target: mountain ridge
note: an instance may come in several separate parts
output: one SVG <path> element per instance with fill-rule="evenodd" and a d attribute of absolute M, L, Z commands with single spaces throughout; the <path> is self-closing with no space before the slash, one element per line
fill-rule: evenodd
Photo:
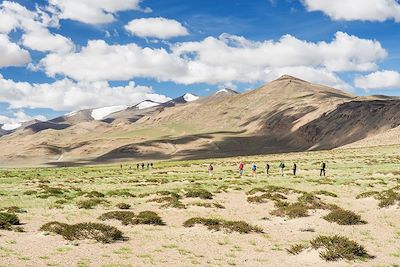
<path fill-rule="evenodd" d="M 64 129 L 48 129 L 23 136 L 13 133 L 0 138 L 0 145 L 8 149 L 0 155 L 0 159 L 7 163 L 11 160 L 24 162 L 30 160 L 36 153 L 38 162 L 56 165 L 67 164 L 88 164 L 126 160 L 140 160 L 187 159 L 221 157 L 328 149 L 333 149 L 350 145 L 372 136 L 384 135 L 385 132 L 400 126 L 400 99 L 395 97 L 384 97 L 378 96 L 358 97 L 340 90 L 312 83 L 287 75 L 258 88 L 241 94 L 229 91 L 221 98 L 217 92 L 207 97 L 197 98 L 190 102 L 182 101 L 182 97 L 144 109 L 130 108 L 111 114 L 101 121 L 88 120 L 70 126 Z"/>

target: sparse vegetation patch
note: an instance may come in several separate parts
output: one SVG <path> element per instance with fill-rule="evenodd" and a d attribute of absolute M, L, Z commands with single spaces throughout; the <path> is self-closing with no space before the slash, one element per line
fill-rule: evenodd
<path fill-rule="evenodd" d="M 120 209 L 127 210 L 125 209 L 130 209 L 131 207 L 131 205 L 126 203 L 120 203 L 116 204 L 116 207 Z"/>
<path fill-rule="evenodd" d="M 61 235 L 67 240 L 74 240 L 93 239 L 99 242 L 106 243 L 111 243 L 116 241 L 125 239 L 122 232 L 115 227 L 102 224 L 98 223 L 80 223 L 72 225 L 67 224 L 54 221 L 43 225 L 40 229 L 41 231 L 50 232 Z"/>
<path fill-rule="evenodd" d="M 101 220 L 108 220 L 113 219 L 121 221 L 121 223 L 125 225 L 132 224 L 139 224 L 160 225 L 165 225 L 165 224 L 161 218 L 157 213 L 150 211 L 145 211 L 141 212 L 137 215 L 134 213 L 130 211 L 111 211 L 113 212 L 108 212 L 103 214 L 98 218 Z"/>
<path fill-rule="evenodd" d="M 186 197 L 193 198 L 210 199 L 214 198 L 213 197 L 213 194 L 204 189 L 190 189 L 185 195 Z"/>
<path fill-rule="evenodd" d="M 295 244 L 290 247 L 291 248 L 286 249 L 289 254 L 295 255 L 300 254 L 303 250 L 307 248 L 307 245 L 303 244 Z"/>
<path fill-rule="evenodd" d="M 337 209 L 333 209 L 329 214 L 323 217 L 326 220 L 330 222 L 335 222 L 340 225 L 353 225 L 366 224 L 367 222 L 361 219 L 361 216 L 351 211 L 345 210 L 338 208 Z"/>
<path fill-rule="evenodd" d="M 205 226 L 210 230 L 212 230 L 219 231 L 224 230 L 228 232 L 250 233 L 252 232 L 259 233 L 263 233 L 263 231 L 260 227 L 254 226 L 252 226 L 247 223 L 243 221 L 230 221 L 219 219 L 204 218 L 198 217 L 194 217 L 184 222 L 183 226 L 186 227 L 192 227 L 197 224 L 201 224 Z"/>
<path fill-rule="evenodd" d="M 9 230 L 13 227 L 11 226 L 19 225 L 20 223 L 18 216 L 12 213 L 2 212 L 0 212 L 0 231 L 1 229 L 5 230 Z"/>
<path fill-rule="evenodd" d="M 374 257 L 369 255 L 364 247 L 353 241 L 345 237 L 335 235 L 333 236 L 320 236 L 310 241 L 310 243 L 313 249 L 324 249 L 320 254 L 321 258 L 327 261 L 336 261 L 342 259 L 348 260 L 363 259 L 369 259 Z"/>
<path fill-rule="evenodd" d="M 102 204 L 109 203 L 109 202 L 103 199 L 95 198 L 91 199 L 82 200 L 77 202 L 77 207 L 81 209 L 91 209 L 98 205 Z"/>
<path fill-rule="evenodd" d="M 377 201 L 378 199 L 379 203 L 378 206 L 382 208 L 394 205 L 398 202 L 400 205 L 400 186 L 397 186 L 390 189 L 379 192 L 375 191 L 365 192 L 360 194 L 355 198 L 359 199 L 361 198 L 374 197 Z"/>

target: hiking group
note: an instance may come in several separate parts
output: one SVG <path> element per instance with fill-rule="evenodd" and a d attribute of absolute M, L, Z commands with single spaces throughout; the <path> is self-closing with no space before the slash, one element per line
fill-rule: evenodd
<path fill-rule="evenodd" d="M 146 165 L 147 169 L 151 169 L 149 168 L 153 169 L 153 163 L 151 162 L 152 163 L 147 163 L 147 165 L 144 163 L 139 164 L 138 162 L 136 165 L 138 171 L 141 167 L 142 170 L 144 170 Z"/>
<path fill-rule="evenodd" d="M 284 161 L 281 161 L 278 167 L 280 171 L 281 176 L 285 176 L 285 169 L 286 167 Z M 325 162 L 321 162 L 320 169 L 320 176 L 326 176 L 326 164 Z M 242 177 L 244 173 L 244 166 L 245 166 L 243 162 L 240 162 L 238 167 L 239 171 L 239 176 Z M 253 176 L 257 176 L 257 166 L 256 162 L 251 164 L 251 169 Z M 292 175 L 296 177 L 297 171 L 297 164 L 293 162 L 292 169 Z M 209 164 L 208 168 L 209 176 L 213 175 L 214 168 L 213 164 Z M 265 165 L 265 172 L 268 176 L 270 172 L 270 164 L 267 162 Z"/>

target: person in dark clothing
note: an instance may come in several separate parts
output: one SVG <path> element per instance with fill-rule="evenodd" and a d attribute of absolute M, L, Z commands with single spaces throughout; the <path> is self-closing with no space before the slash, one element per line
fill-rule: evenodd
<path fill-rule="evenodd" d="M 265 166 L 266 172 L 267 176 L 269 173 L 270 166 L 267 162 Z"/>
<path fill-rule="evenodd" d="M 150 164 L 148 162 L 147 164 L 147 169 L 151 168 L 150 167 Z"/>
<path fill-rule="evenodd" d="M 140 166 L 139 162 L 138 164 L 137 162 L 137 168 L 139 171 Z"/>
<path fill-rule="evenodd" d="M 279 166 L 279 167 L 281 171 L 281 175 L 284 176 L 284 172 L 285 166 L 284 162 L 282 161 Z"/>
<path fill-rule="evenodd" d="M 143 162 L 141 165 L 142 169 L 144 169 L 145 165 Z"/>
<path fill-rule="evenodd" d="M 153 170 L 153 163 L 151 161 L 150 166 Z"/>
<path fill-rule="evenodd" d="M 320 175 L 321 177 L 323 174 L 324 178 L 326 175 L 326 171 L 325 173 L 326 167 L 326 163 L 324 162 L 321 163 Z"/>
<path fill-rule="evenodd" d="M 296 176 L 297 166 L 297 165 L 295 162 L 293 165 L 293 175 Z"/>
<path fill-rule="evenodd" d="M 209 164 L 208 168 L 209 176 L 213 176 L 213 172 L 214 168 L 212 164 L 213 163 Z"/>

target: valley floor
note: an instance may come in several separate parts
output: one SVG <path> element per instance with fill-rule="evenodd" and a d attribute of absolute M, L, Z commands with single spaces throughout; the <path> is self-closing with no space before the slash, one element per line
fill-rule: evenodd
<path fill-rule="evenodd" d="M 326 151 L 190 161 L 156 162 L 153 169 L 136 170 L 136 162 L 113 165 L 61 168 L 0 169 L 0 209 L 9 214 L 17 213 L 21 225 L 3 225 L 7 230 L 0 230 L 0 266 L 400 266 L 400 146 L 380 147 Z M 81 239 L 79 235 L 67 235 L 59 229 L 42 231 L 42 225 L 55 221 L 72 225 L 84 222 L 99 223 L 115 227 L 123 233 L 124 238 L 103 243 L 90 239 Z M 329 262 L 321 256 L 327 251 L 322 248 L 314 249 L 312 240 L 319 236 L 329 236 L 340 235 L 356 242 L 365 248 L 365 255 L 356 255 L 355 259 L 338 259 Z M 165 225 L 154 220 L 140 221 L 131 218 L 123 223 L 117 219 L 105 220 L 103 213 L 119 211 L 118 215 L 137 216 L 143 211 L 151 211 L 157 213 Z M 336 210 L 351 211 L 361 216 L 355 225 L 342 225 L 323 217 Z M 201 224 L 191 225 L 186 221 L 195 217 L 221 219 L 216 226 L 216 221 L 207 221 L 212 230 Z M 327 177 L 319 177 L 319 167 L 322 160 L 327 163 Z M 245 162 L 245 172 L 243 178 L 238 176 L 237 168 L 240 161 Z M 286 170 L 285 176 L 280 176 L 278 166 L 281 160 L 285 160 Z M 246 223 L 231 223 L 230 231 L 223 228 L 225 221 L 242 221 Z M 254 177 L 250 169 L 253 162 L 258 164 L 258 174 Z M 208 163 L 214 163 L 214 175 L 210 177 L 207 171 Z M 298 167 L 298 176 L 293 176 L 290 170 L 294 162 Z M 270 175 L 265 174 L 266 161 L 271 165 Z M 297 253 L 289 253 L 297 243 L 301 249 Z M 129 209 L 121 209 L 121 202 L 130 205 Z M 88 231 L 90 238 L 102 233 Z M 3 223 L 0 213 L 0 229 Z"/>

